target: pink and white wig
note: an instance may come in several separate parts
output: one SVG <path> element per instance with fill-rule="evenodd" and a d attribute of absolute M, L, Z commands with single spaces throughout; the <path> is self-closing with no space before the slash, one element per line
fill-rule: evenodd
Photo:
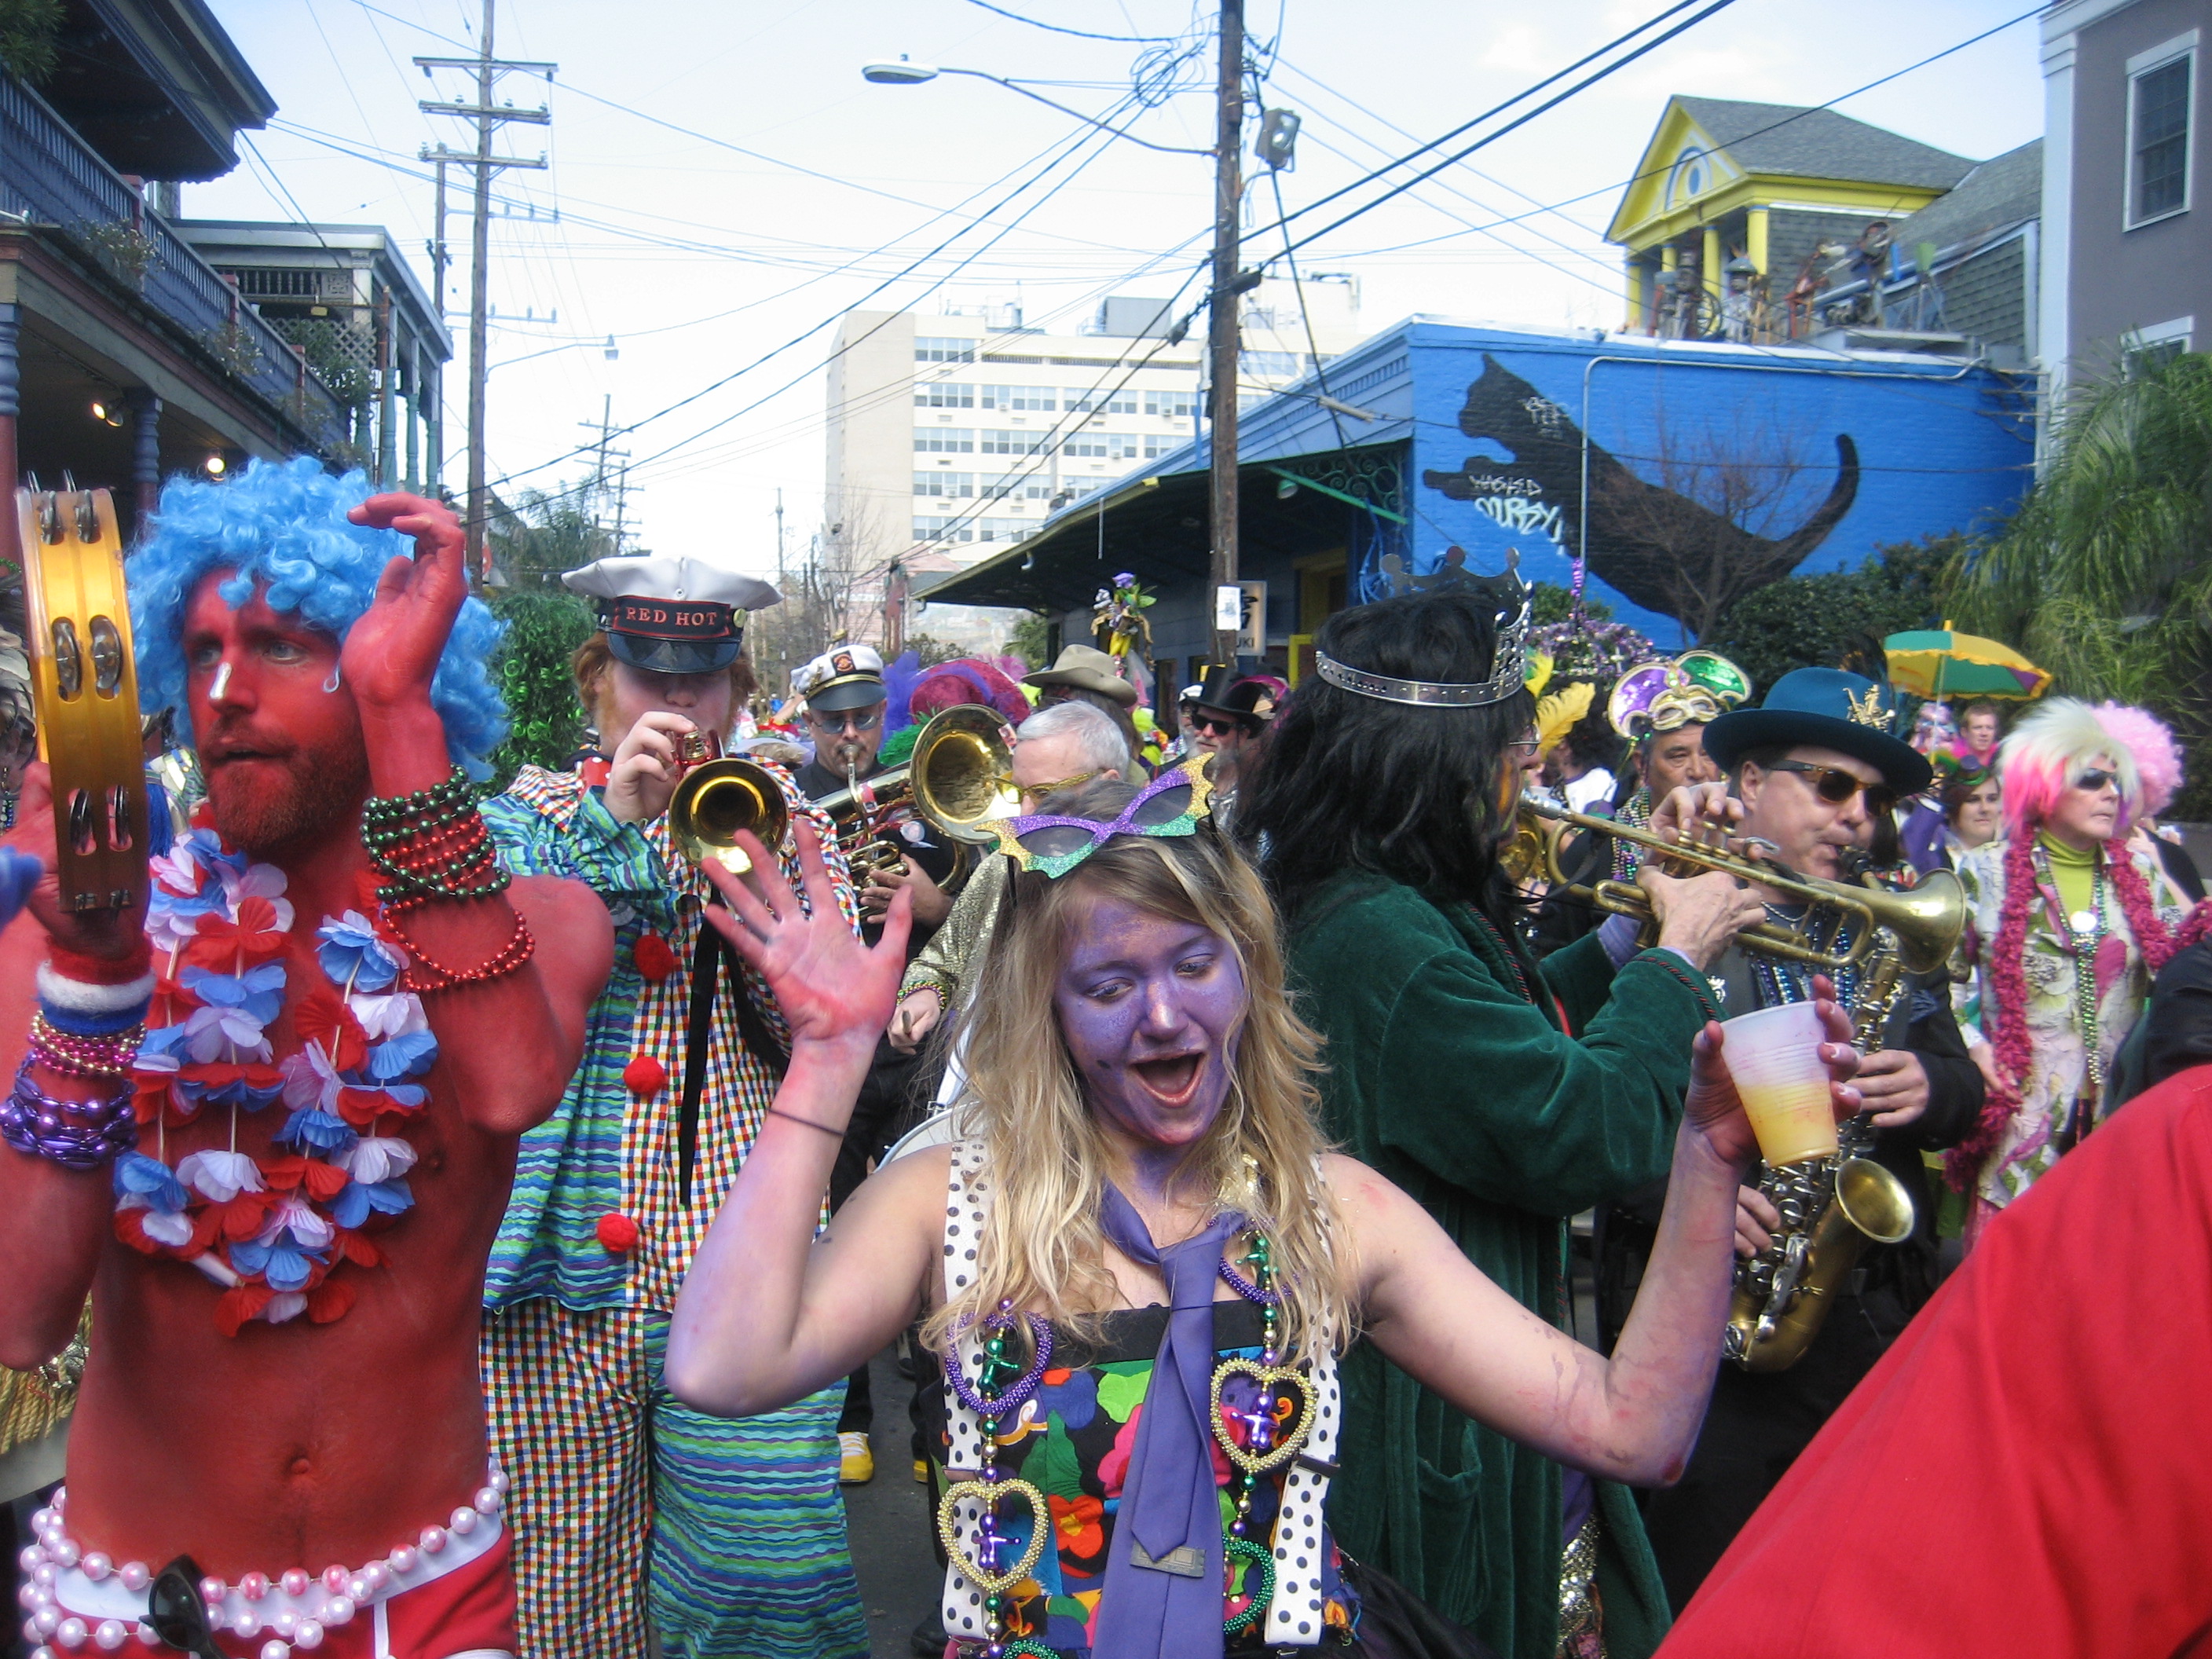
<path fill-rule="evenodd" d="M 2182 778 L 2182 761 L 2168 727 L 2143 709 L 2109 702 L 2094 706 L 2078 699 L 2055 697 L 2045 700 L 2022 719 L 1999 746 L 1998 766 L 2008 834 L 2023 838 L 2048 818 L 2080 771 L 2107 761 L 2118 776 L 2122 800 L 2118 828 L 2123 834 L 2137 816 L 2156 814 L 2170 802 Z"/>

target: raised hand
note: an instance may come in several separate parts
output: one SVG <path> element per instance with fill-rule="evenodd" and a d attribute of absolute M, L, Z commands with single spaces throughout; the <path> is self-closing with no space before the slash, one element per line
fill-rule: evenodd
<path fill-rule="evenodd" d="M 396 531 L 415 539 L 415 556 L 394 556 L 380 578 L 371 608 L 353 624 L 340 655 L 342 673 L 358 702 L 373 708 L 392 708 L 428 696 L 436 668 L 467 592 L 464 536 L 460 521 L 445 504 L 418 495 L 391 492 L 371 496 L 348 514 L 352 523 Z"/>
<path fill-rule="evenodd" d="M 768 981 L 790 1029 L 795 1047 L 806 1043 L 874 1044 L 890 1018 L 905 963 L 912 896 L 902 892 L 892 901 L 878 945 L 872 949 L 857 938 L 839 910 L 816 833 L 802 820 L 793 826 L 811 915 L 781 874 L 779 863 L 750 832 L 740 832 L 737 842 L 750 860 L 758 892 L 713 860 L 705 866 L 708 878 L 730 908 L 727 912 L 709 908 L 706 918 Z"/>

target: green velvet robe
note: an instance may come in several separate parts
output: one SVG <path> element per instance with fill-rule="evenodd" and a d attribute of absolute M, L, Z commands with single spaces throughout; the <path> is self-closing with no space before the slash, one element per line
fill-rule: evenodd
<path fill-rule="evenodd" d="M 1697 1030 L 1718 1012 L 1705 983 L 1673 952 L 1645 951 L 1616 971 L 1595 934 L 1537 964 L 1462 903 L 1440 907 L 1411 887 L 1354 871 L 1320 889 L 1291 924 L 1288 954 L 1300 1012 L 1327 1037 L 1324 1108 L 1332 1136 L 1419 1200 L 1478 1267 L 1529 1309 L 1563 1328 L 1568 1323 L 1567 1223 L 1571 1216 L 1668 1173 Z M 1562 1515 L 1559 1465 L 1472 1423 L 1362 1343 L 1346 1357 L 1342 1478 L 1331 1491 L 1331 1521 L 1341 1545 L 1480 1634 L 1506 1659 L 1551 1659 L 1557 1645 Z M 1601 1481 L 1597 1495 L 1606 1542 L 1598 1571 L 1610 1659 L 1640 1659 L 1656 1648 L 1669 1621 L 1664 1594 L 1627 1489 Z"/>

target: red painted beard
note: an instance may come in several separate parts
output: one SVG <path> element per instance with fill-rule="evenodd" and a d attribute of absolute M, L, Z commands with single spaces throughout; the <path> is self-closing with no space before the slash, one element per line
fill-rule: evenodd
<path fill-rule="evenodd" d="M 281 731 L 270 731 L 240 721 L 223 723 L 202 747 L 202 763 L 216 829 L 226 844 L 256 854 L 270 854 L 343 831 L 349 833 L 369 791 L 366 750 L 358 741 L 306 750 Z"/>

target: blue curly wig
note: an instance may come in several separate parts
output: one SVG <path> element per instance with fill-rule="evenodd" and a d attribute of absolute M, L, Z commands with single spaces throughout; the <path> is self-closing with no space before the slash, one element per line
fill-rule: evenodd
<path fill-rule="evenodd" d="M 125 562 L 142 705 L 149 714 L 172 708 L 186 718 L 186 666 L 180 647 L 184 616 L 192 592 L 209 571 L 232 567 L 237 574 L 219 590 L 234 609 L 250 600 L 257 579 L 265 580 L 270 608 L 297 614 L 341 640 L 371 605 L 378 580 L 392 556 L 412 553 L 410 538 L 349 523 L 346 513 L 373 493 L 358 471 L 333 478 L 310 456 L 278 463 L 253 459 L 242 476 L 218 484 L 173 477 L 164 487 L 150 537 Z M 443 721 L 451 758 L 478 780 L 489 775 L 489 756 L 507 733 L 507 712 L 487 667 L 504 628 L 473 596 L 464 603 L 434 676 L 430 701 Z"/>

